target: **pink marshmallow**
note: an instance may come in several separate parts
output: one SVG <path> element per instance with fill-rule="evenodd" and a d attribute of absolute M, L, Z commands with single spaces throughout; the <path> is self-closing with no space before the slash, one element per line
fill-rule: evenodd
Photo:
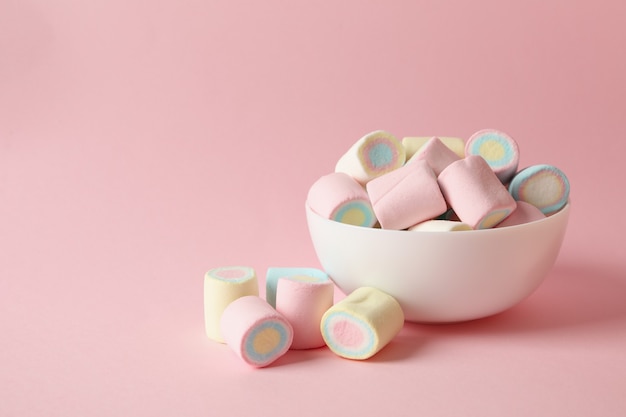
<path fill-rule="evenodd" d="M 497 228 L 517 225 L 527 223 L 545 218 L 546 217 L 540 209 L 533 205 L 529 203 L 522 201 L 517 201 L 517 208 L 505 219 L 496 226 Z"/>
<path fill-rule="evenodd" d="M 307 203 L 312 210 L 321 216 L 328 219 L 359 226 L 371 227 L 376 224 L 376 219 L 367 193 L 364 187 L 353 178 L 347 174 L 342 172 L 335 172 L 323 176 L 314 183 L 309 190 L 307 198 Z"/>
<path fill-rule="evenodd" d="M 408 228 L 420 222 L 434 218 L 446 211 L 447 206 L 437 182 L 437 178 L 432 169 L 425 160 L 418 160 L 374 179 L 367 183 L 366 188 L 376 216 L 382 228 L 399 230 Z"/>
<path fill-rule="evenodd" d="M 220 330 L 225 343 L 246 363 L 255 367 L 265 367 L 284 355 L 290 348 L 293 338 L 293 328 L 286 318 L 279 313 L 260 297 L 252 295 L 238 298 L 227 306 L 220 319 Z"/>
<path fill-rule="evenodd" d="M 450 164 L 460 159 L 460 157 L 437 137 L 432 137 L 409 159 L 408 163 L 418 160 L 425 160 L 433 170 L 436 176 L 437 176 Z"/>
<path fill-rule="evenodd" d="M 291 349 L 308 349 L 321 347 L 325 345 L 320 328 L 321 319 L 325 312 L 333 305 L 334 285 L 329 279 L 321 279 L 311 276 L 299 275 L 281 278 L 277 282 L 276 303 L 276 310 L 282 314 L 292 325 L 294 333 Z"/>
<path fill-rule="evenodd" d="M 474 229 L 490 228 L 495 226 L 512 213 L 516 207 L 516 202 L 482 156 L 470 155 L 451 164 L 440 173 L 438 180 L 441 190 L 447 201 L 462 222 L 469 224 Z"/>

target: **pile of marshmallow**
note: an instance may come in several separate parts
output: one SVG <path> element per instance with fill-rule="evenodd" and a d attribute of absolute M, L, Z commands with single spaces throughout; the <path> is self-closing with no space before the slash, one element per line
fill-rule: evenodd
<path fill-rule="evenodd" d="M 377 289 L 370 287 L 359 288 L 334 304 L 334 284 L 325 272 L 314 268 L 294 268 L 272 267 L 267 270 L 265 298 L 260 297 L 256 273 L 253 268 L 244 266 L 228 266 L 210 269 L 204 276 L 204 310 L 206 335 L 211 339 L 227 345 L 247 364 L 256 368 L 268 366 L 290 350 L 312 349 L 327 346 L 340 357 L 349 359 L 362 360 L 370 358 L 390 342 L 402 328 L 404 321 L 403 311 L 395 298 Z"/>
<path fill-rule="evenodd" d="M 475 133 L 466 141 L 453 137 L 406 137 L 400 140 L 388 132 L 380 130 L 364 135 L 340 157 L 333 172 L 318 179 L 309 190 L 307 202 L 312 211 L 328 219 L 354 225 L 396 230 L 422 230 L 453 231 L 483 229 L 517 225 L 541 219 L 560 210 L 569 199 L 569 181 L 563 172 L 551 164 L 534 165 L 518 170 L 519 158 L 519 146 L 509 134 L 493 129 L 484 129 Z"/>
<path fill-rule="evenodd" d="M 335 172 L 322 176 L 310 188 L 307 199 L 309 208 L 324 218 L 353 225 L 398 230 L 459 231 L 511 226 L 539 220 L 560 210 L 569 199 L 569 183 L 562 171 L 552 165 L 533 165 L 518 171 L 519 155 L 518 145 L 508 134 L 495 130 L 480 130 L 466 140 L 449 137 L 406 137 L 400 141 L 386 131 L 375 131 L 360 138 L 337 162 Z M 210 269 L 204 276 L 204 309 L 206 333 L 210 339 L 228 345 L 245 363 L 258 368 L 268 366 L 291 349 L 310 349 L 326 346 L 339 357 L 361 361 L 372 357 L 391 341 L 402 329 L 404 316 L 401 306 L 392 296 L 372 287 L 361 287 L 334 304 L 334 284 L 325 272 L 312 268 L 269 268 L 265 278 L 266 285 L 265 298 L 260 297 L 255 269 L 244 266 L 229 266 Z"/>

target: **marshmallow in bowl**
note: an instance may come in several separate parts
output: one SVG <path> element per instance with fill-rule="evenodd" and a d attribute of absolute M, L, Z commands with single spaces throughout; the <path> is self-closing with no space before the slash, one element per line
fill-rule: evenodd
<path fill-rule="evenodd" d="M 473 229 L 481 229 L 494 227 L 512 213 L 516 207 L 516 202 L 482 156 L 470 155 L 451 164 L 439 175 L 438 180 L 442 192 L 448 203 L 462 222 L 469 224 Z"/>
<path fill-rule="evenodd" d="M 477 155 L 483 157 L 503 184 L 508 183 L 516 172 L 518 167 L 519 159 L 519 148 L 517 143 L 512 137 L 505 133 L 494 129 L 483 129 L 471 135 L 466 144 L 465 155 Z"/>
<path fill-rule="evenodd" d="M 509 190 L 515 200 L 528 202 L 540 209 L 544 214 L 549 215 L 558 211 L 566 205 L 569 198 L 570 186 L 569 181 L 565 174 L 558 168 L 552 165 L 544 164 L 540 164 L 527 167 L 516 173 L 509 185 Z"/>
<path fill-rule="evenodd" d="M 351 176 L 361 184 L 364 185 L 370 180 L 400 167 L 406 162 L 406 153 L 402 144 L 395 136 L 388 132 L 382 130 L 378 130 L 365 135 L 358 140 L 349 148 L 347 152 L 340 157 L 335 168 L 335 172 L 343 172 Z"/>
<path fill-rule="evenodd" d="M 394 136 L 383 130 L 373 132 L 362 137 L 338 160 L 335 175 L 342 174 L 352 180 L 351 188 L 337 187 L 333 192 L 317 183 L 312 186 L 307 202 L 311 209 L 325 218 L 356 225 L 398 230 L 422 230 L 424 226 L 412 228 L 418 224 L 431 220 L 453 220 L 442 216 L 449 208 L 456 218 L 476 230 L 495 227 L 516 209 L 515 200 L 532 204 L 548 215 L 560 210 L 567 203 L 569 195 L 569 182 L 561 171 L 551 165 L 536 165 L 517 172 L 519 157 L 518 145 L 510 135 L 494 129 L 482 129 L 471 135 L 467 142 L 454 137 L 404 137 L 401 143 L 404 153 L 404 164 Z M 437 180 L 437 187 L 432 187 L 432 176 L 415 174 L 422 166 L 414 166 L 418 162 L 426 162 Z M 358 200 L 336 214 L 332 210 L 352 199 Z M 524 212 L 505 224 L 522 220 Z M 323 176 L 318 183 L 329 182 L 330 176 Z M 374 172 L 371 167 L 381 168 Z M 442 196 L 445 207 L 441 205 Z"/>
<path fill-rule="evenodd" d="M 438 231 L 436 232 L 445 231 L 464 231 L 473 230 L 469 225 L 460 221 L 447 220 L 439 219 L 434 219 L 419 223 L 407 229 L 410 231 Z"/>
<path fill-rule="evenodd" d="M 457 154 L 448 147 L 437 137 L 433 137 L 426 142 L 406 163 L 410 163 L 419 160 L 425 160 L 433 170 L 437 177 L 448 165 L 457 160 L 461 159 Z"/>
<path fill-rule="evenodd" d="M 434 137 L 431 136 L 411 136 L 405 137 L 401 141 L 405 149 L 407 162 L 417 151 L 430 140 Z M 465 157 L 465 142 L 460 137 L 436 136 L 444 145 L 450 149 L 460 158 Z"/>
<path fill-rule="evenodd" d="M 435 217 L 446 211 L 447 206 L 437 182 L 437 178 L 428 163 L 423 160 L 418 160 L 370 181 L 366 186 L 374 212 L 382 228 L 400 230 L 405 229 L 421 222 Z"/>
<path fill-rule="evenodd" d="M 542 219 L 546 217 L 541 211 L 540 209 L 529 203 L 522 201 L 516 201 L 516 209 L 505 219 L 496 226 L 497 228 L 523 224 Z"/>
<path fill-rule="evenodd" d="M 319 178 L 310 188 L 307 197 L 307 202 L 313 211 L 326 218 L 340 222 L 360 226 L 371 227 L 376 224 L 376 220 L 367 191 L 354 178 L 343 172 L 333 172 Z"/>

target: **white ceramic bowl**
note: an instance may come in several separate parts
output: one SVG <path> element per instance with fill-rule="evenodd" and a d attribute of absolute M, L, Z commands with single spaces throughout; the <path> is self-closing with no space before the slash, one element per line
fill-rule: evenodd
<path fill-rule="evenodd" d="M 499 313 L 513 306 L 531 294 L 541 283 L 552 267 L 558 255 L 566 230 L 570 208 L 569 204 L 560 211 L 545 219 L 521 225 L 483 230 L 448 232 L 383 230 L 349 225 L 323 218 L 306 206 L 306 217 L 313 245 L 322 267 L 346 295 L 361 286 L 372 286 L 394 296 L 402 306 L 407 321 L 430 323 L 466 321 Z"/>

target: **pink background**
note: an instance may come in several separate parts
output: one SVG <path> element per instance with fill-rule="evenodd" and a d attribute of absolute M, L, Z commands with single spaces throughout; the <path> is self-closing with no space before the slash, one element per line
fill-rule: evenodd
<path fill-rule="evenodd" d="M 255 415 L 618 416 L 626 415 L 626 269 L 623 236 L 624 175 L 626 88 L 626 1 L 360 1 L 318 2 L 290 1 L 0 0 L 0 416 L 168 416 Z M 310 183 L 333 168 L 337 157 L 364 133 L 381 128 L 400 136 L 417 135 L 467 136 L 487 126 L 502 129 L 519 140 L 522 166 L 547 162 L 561 167 L 571 179 L 573 205 L 568 232 L 559 259 L 545 283 L 523 303 L 500 315 L 468 323 L 434 326 L 408 324 L 388 347 L 366 363 L 341 360 L 326 349 L 289 353 L 267 369 L 251 370 L 226 347 L 208 340 L 203 333 L 202 278 L 211 267 L 238 264 L 253 266 L 262 277 L 268 266 L 319 266 L 307 234 L 303 206 Z"/>

